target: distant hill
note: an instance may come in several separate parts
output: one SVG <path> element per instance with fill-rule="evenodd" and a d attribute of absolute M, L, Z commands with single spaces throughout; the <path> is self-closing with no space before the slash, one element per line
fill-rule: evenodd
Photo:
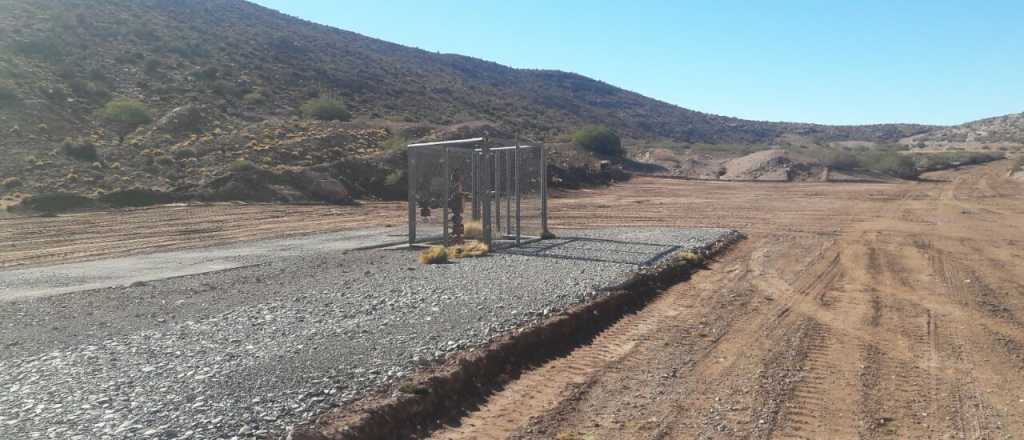
<path fill-rule="evenodd" d="M 171 190 L 205 185 L 228 174 L 231 162 L 250 161 L 261 167 L 300 169 L 347 160 L 361 160 L 385 153 L 387 139 L 467 132 L 467 127 L 557 141 L 584 124 L 606 124 L 630 140 L 701 144 L 771 144 L 786 136 L 826 143 L 845 141 L 890 142 L 933 131 L 938 127 L 907 124 L 844 126 L 752 121 L 691 111 L 570 72 L 517 69 L 478 59 L 411 48 L 304 21 L 240 0 L 0 0 L 0 116 L 0 151 L 6 159 L 0 162 L 0 193 L 62 191 L 93 194 L 135 187 Z M 124 146 L 96 114 L 103 105 L 120 96 L 144 101 L 156 121 L 128 136 Z M 298 121 L 297 110 L 307 100 L 325 96 L 343 98 L 355 118 L 351 123 Z M 65 140 L 97 146 L 97 160 L 68 157 Z"/>
<path fill-rule="evenodd" d="M 1024 113 L 1017 113 L 992 118 L 988 118 L 959 125 L 935 130 L 913 136 L 904 140 L 904 143 L 919 143 L 950 146 L 972 147 L 1018 145 L 1024 145 Z"/>

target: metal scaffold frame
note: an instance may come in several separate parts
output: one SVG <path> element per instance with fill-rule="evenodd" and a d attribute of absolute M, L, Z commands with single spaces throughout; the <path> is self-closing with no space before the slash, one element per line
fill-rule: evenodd
<path fill-rule="evenodd" d="M 540 239 L 548 234 L 547 187 L 547 168 L 544 145 L 515 144 L 506 146 L 493 146 L 485 137 L 437 142 L 408 144 L 408 240 L 410 247 L 439 242 L 447 246 L 463 239 L 464 231 L 462 208 L 465 198 L 470 200 L 472 220 L 480 222 L 482 241 L 490 247 L 497 243 L 514 246 Z M 539 221 L 540 233 L 536 235 L 523 235 L 523 192 L 539 193 Z M 431 208 L 442 208 L 442 228 L 440 237 L 423 238 L 417 235 L 417 212 L 429 213 Z M 522 188 L 524 180 L 530 188 Z"/>

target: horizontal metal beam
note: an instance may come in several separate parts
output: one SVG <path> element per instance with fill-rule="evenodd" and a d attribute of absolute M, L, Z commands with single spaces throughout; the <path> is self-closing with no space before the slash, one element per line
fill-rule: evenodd
<path fill-rule="evenodd" d="M 415 147 L 442 146 L 455 146 L 459 145 L 472 144 L 481 142 L 485 140 L 485 138 L 471 138 L 467 139 L 424 143 L 410 144 L 406 147 L 410 148 Z"/>
<path fill-rule="evenodd" d="M 492 151 L 513 150 L 517 148 L 517 147 L 515 146 L 505 146 L 503 147 L 497 147 L 491 148 L 488 150 Z M 528 145 L 520 145 L 518 148 L 521 149 L 537 148 L 536 146 Z M 478 149 L 475 151 L 482 151 L 482 149 Z"/>

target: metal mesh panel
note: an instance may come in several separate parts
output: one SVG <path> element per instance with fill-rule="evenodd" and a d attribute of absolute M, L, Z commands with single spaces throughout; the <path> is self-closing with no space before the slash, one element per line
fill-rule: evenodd
<path fill-rule="evenodd" d="M 415 235 L 411 243 L 437 242 L 464 237 L 462 227 L 471 222 L 479 222 L 484 236 L 485 242 L 488 235 L 494 241 L 511 244 L 518 238 L 530 238 L 540 236 L 546 226 L 543 220 L 544 178 L 543 149 L 535 146 L 485 148 L 477 144 L 448 145 L 429 145 L 409 146 L 410 173 L 410 233 Z"/>

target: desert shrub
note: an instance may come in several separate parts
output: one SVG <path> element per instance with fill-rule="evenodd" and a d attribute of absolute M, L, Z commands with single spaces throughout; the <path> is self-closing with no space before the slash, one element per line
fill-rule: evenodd
<path fill-rule="evenodd" d="M 242 102 L 247 105 L 261 105 L 266 103 L 267 99 L 262 93 L 258 92 L 250 92 L 252 93 L 245 94 L 242 98 Z"/>
<path fill-rule="evenodd" d="M 170 203 L 177 201 L 173 194 L 147 189 L 127 189 L 129 190 L 116 191 L 100 196 L 99 201 L 114 207 L 139 207 Z"/>
<path fill-rule="evenodd" d="M 90 162 L 94 162 L 98 160 L 97 146 L 88 141 L 76 142 L 68 140 L 63 143 L 62 148 L 64 154 L 71 158 L 78 160 Z"/>
<path fill-rule="evenodd" d="M 168 168 L 174 166 L 176 162 L 174 159 L 168 156 L 159 156 L 154 159 L 156 164 L 162 167 Z"/>
<path fill-rule="evenodd" d="M 923 172 L 928 171 L 933 171 L 960 166 L 969 165 L 988 162 L 1005 158 L 1004 154 L 997 152 L 982 152 L 950 151 L 952 152 L 928 153 L 919 153 L 911 156 L 918 170 Z"/>
<path fill-rule="evenodd" d="M 339 121 L 346 121 L 351 119 L 351 115 L 348 111 L 342 100 L 338 98 L 317 98 L 308 101 L 301 106 L 300 110 L 303 115 L 308 118 L 324 121 L 336 120 Z"/>
<path fill-rule="evenodd" d="M 246 90 L 231 81 L 221 79 L 214 81 L 211 86 L 212 91 L 219 96 L 241 98 L 246 94 Z"/>
<path fill-rule="evenodd" d="M 229 170 L 233 172 L 246 172 L 253 171 L 257 169 L 257 165 L 251 161 L 242 159 L 239 159 L 234 161 L 229 164 Z"/>
<path fill-rule="evenodd" d="M 920 174 L 913 159 L 909 156 L 889 151 L 871 151 L 859 154 L 858 159 L 860 168 L 903 179 L 916 179 Z"/>
<path fill-rule="evenodd" d="M 847 151 L 840 149 L 823 148 L 818 150 L 811 154 L 817 161 L 823 165 L 836 169 L 845 170 L 853 169 L 859 166 L 859 161 L 855 155 Z"/>
<path fill-rule="evenodd" d="M 70 90 L 77 96 L 88 100 L 101 102 L 110 99 L 110 91 L 103 85 L 95 82 L 79 79 L 70 79 L 67 84 Z"/>
<path fill-rule="evenodd" d="M 100 118 L 110 125 L 118 135 L 119 142 L 123 143 L 125 136 L 141 126 L 152 122 L 152 118 L 148 109 L 142 102 L 135 100 L 124 98 L 119 98 L 109 102 L 100 110 L 99 114 Z"/>
<path fill-rule="evenodd" d="M 174 158 L 179 159 L 184 159 L 193 158 L 197 155 L 195 150 L 191 148 L 180 148 L 173 151 Z"/>
<path fill-rule="evenodd" d="M 212 81 L 218 78 L 220 73 L 218 68 L 214 66 L 209 66 L 200 69 L 194 73 L 195 78 L 201 81 Z"/>
<path fill-rule="evenodd" d="M 62 60 L 64 53 L 60 40 L 54 36 L 45 36 L 41 37 L 17 42 L 14 47 L 17 52 L 24 56 L 38 59 L 50 62 Z"/>
<path fill-rule="evenodd" d="M 396 170 L 387 174 L 384 181 L 386 185 L 390 186 L 399 185 L 404 180 L 405 176 L 405 172 L 402 170 Z"/>
<path fill-rule="evenodd" d="M 602 126 L 587 126 L 577 131 L 573 136 L 573 140 L 576 145 L 589 151 L 599 154 L 618 157 L 623 155 L 625 151 L 622 146 L 620 137 L 612 129 Z"/>
<path fill-rule="evenodd" d="M 50 213 L 55 213 L 78 209 L 88 208 L 96 206 L 96 202 L 89 198 L 75 194 L 56 192 L 54 193 L 45 193 L 31 196 L 25 199 L 20 203 L 20 207 L 39 212 Z"/>
<path fill-rule="evenodd" d="M 0 186 L 7 189 L 11 189 L 19 187 L 21 184 L 21 180 L 16 177 L 10 177 L 4 179 L 0 182 Z"/>
<path fill-rule="evenodd" d="M 13 83 L 6 81 L 0 81 L 0 104 L 12 103 L 18 101 L 19 97 L 18 96 L 17 91 Z"/>
<path fill-rule="evenodd" d="M 431 247 L 421 252 L 418 256 L 418 261 L 423 264 L 442 264 L 448 262 L 448 250 L 443 246 L 431 246 Z"/>
<path fill-rule="evenodd" d="M 408 138 L 400 135 L 394 135 L 385 141 L 382 147 L 386 151 L 400 151 L 406 148 L 409 143 Z"/>

